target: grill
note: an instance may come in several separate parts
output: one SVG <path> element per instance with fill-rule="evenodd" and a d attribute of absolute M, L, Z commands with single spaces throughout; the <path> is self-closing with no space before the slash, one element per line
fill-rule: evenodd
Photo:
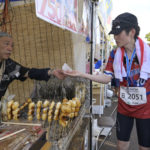
<path fill-rule="evenodd" d="M 89 107 L 89 81 L 85 79 L 79 78 L 71 78 L 69 77 L 64 80 L 59 80 L 55 77 L 51 77 L 51 78 L 48 82 L 40 81 L 36 81 L 35 84 L 33 91 L 31 95 L 32 101 L 36 104 L 39 100 L 44 102 L 45 100 L 49 100 L 50 104 L 55 100 L 55 104 L 59 102 L 63 103 L 62 102 L 63 99 L 66 98 L 70 100 L 75 97 L 79 99 L 80 99 L 81 105 L 77 116 L 72 119 L 73 118 L 67 118 L 67 123 L 68 123 L 66 127 L 64 127 L 59 123 L 59 119 L 57 120 L 51 119 L 53 120 L 49 123 L 46 119 L 45 121 L 39 120 L 37 120 L 36 115 L 37 106 L 34 107 L 33 121 L 28 121 L 28 106 L 27 106 L 22 110 L 20 111 L 20 115 L 18 120 L 17 121 L 13 120 L 10 120 L 9 124 L 14 123 L 19 125 L 23 124 L 32 125 L 38 125 L 43 127 L 47 129 L 48 136 L 47 137 L 50 142 L 51 142 L 52 146 L 51 145 L 51 150 L 66 150 L 68 147 L 72 139 L 82 122 L 82 119 L 86 111 L 87 107 Z M 53 110 L 55 111 L 56 109 L 56 104 Z M 54 111 L 53 113 L 53 118 L 54 116 Z M 42 109 L 41 107 L 41 113 L 43 108 Z M 59 114 L 60 116 L 60 111 Z"/>
<path fill-rule="evenodd" d="M 61 101 L 65 97 L 67 97 L 67 99 L 71 99 L 74 97 L 76 97 L 80 99 L 81 101 L 81 107 L 78 116 L 73 119 L 69 119 L 68 124 L 65 128 L 61 126 L 60 126 L 58 121 L 52 121 L 51 124 L 47 124 L 47 121 L 44 126 L 48 127 L 48 140 L 52 143 L 51 150 L 66 150 L 68 147 L 73 137 L 79 128 L 82 122 L 82 119 L 86 111 L 86 110 L 89 106 L 89 81 L 85 79 L 79 78 L 71 78 L 69 77 L 67 78 L 63 81 L 59 80 L 54 77 L 55 78 L 51 78 L 48 83 L 40 82 L 36 82 L 34 91 L 32 94 L 32 96 L 36 99 L 42 98 L 51 99 L 55 99 L 56 102 Z M 50 91 L 52 92 L 47 92 Z"/>
<path fill-rule="evenodd" d="M 48 131 L 48 138 L 51 143 L 52 143 L 51 150 L 66 150 L 68 147 L 72 139 L 82 122 L 82 119 L 85 113 L 85 106 L 82 106 L 82 110 L 81 108 L 78 118 L 77 116 L 73 121 L 70 121 L 70 122 L 66 128 L 59 127 L 61 126 L 59 125 L 58 124 L 58 123 L 51 126 L 49 126 Z"/>

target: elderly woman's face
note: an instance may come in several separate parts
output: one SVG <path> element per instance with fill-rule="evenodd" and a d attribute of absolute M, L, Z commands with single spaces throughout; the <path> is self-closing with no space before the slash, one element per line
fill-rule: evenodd
<path fill-rule="evenodd" d="M 12 52 L 13 48 L 13 41 L 11 37 L 0 37 L 0 61 L 5 60 L 9 58 Z"/>

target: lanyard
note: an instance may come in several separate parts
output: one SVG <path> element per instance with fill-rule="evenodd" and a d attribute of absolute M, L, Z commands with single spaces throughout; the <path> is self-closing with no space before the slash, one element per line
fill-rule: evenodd
<path fill-rule="evenodd" d="M 129 84 L 129 80 L 128 80 L 130 76 L 130 73 L 133 60 L 134 56 L 135 56 L 136 48 L 135 48 L 132 54 L 130 62 L 129 63 L 129 59 L 127 53 L 125 53 L 126 57 L 126 64 L 127 72 L 127 76 L 128 86 Z"/>

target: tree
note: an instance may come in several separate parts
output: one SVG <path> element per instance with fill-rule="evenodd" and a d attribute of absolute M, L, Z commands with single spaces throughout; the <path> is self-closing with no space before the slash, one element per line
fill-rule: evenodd
<path fill-rule="evenodd" d="M 150 32 L 147 34 L 146 33 L 145 39 L 146 37 L 147 41 L 150 41 Z"/>

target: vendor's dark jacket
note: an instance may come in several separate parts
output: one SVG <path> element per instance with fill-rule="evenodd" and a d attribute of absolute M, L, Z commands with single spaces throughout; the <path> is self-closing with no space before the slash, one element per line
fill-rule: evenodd
<path fill-rule="evenodd" d="M 24 67 L 18 63 L 11 59 L 7 59 L 6 61 L 5 70 L 2 76 L 2 78 L 0 82 L 0 101 L 3 95 L 4 96 L 5 93 L 7 89 L 9 84 L 14 80 L 16 80 L 14 79 L 22 81 L 26 80 L 26 77 L 24 77 L 27 72 L 28 72 L 28 74 L 29 78 L 39 80 L 46 80 L 46 82 L 49 78 L 48 73 L 47 73 L 50 68 L 42 69 L 38 69 L 34 68 L 30 69 L 31 68 Z M 1 63 L 0 66 L 1 68 Z"/>

